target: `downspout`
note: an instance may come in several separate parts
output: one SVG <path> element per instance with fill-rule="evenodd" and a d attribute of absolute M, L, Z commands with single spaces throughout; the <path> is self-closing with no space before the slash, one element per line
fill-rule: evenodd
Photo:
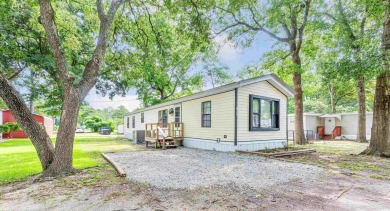
<path fill-rule="evenodd" d="M 234 118 L 234 146 L 237 146 L 237 134 L 238 122 L 237 117 L 238 119 L 237 114 L 238 98 L 238 88 L 235 88 L 235 97 Z"/>

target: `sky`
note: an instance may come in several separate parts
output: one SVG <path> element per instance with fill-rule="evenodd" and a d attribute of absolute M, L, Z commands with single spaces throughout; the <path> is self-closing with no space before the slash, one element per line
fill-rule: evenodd
<path fill-rule="evenodd" d="M 228 69 L 232 75 L 235 75 L 247 65 L 253 64 L 261 58 L 264 53 L 271 50 L 274 43 L 273 39 L 262 33 L 259 33 L 250 47 L 243 49 L 239 47 L 235 47 L 234 43 L 226 41 L 226 35 L 222 34 L 213 40 L 218 43 L 223 44 L 219 52 L 220 61 L 230 68 Z M 121 105 L 125 106 L 129 111 L 131 111 L 139 107 L 140 107 L 140 103 L 137 99 L 137 94 L 136 96 L 135 90 L 130 90 L 125 97 L 115 96 L 111 101 L 108 96 L 103 97 L 101 94 L 96 94 L 96 90 L 94 87 L 89 93 L 85 100 L 92 107 L 97 109 L 101 109 L 109 107 L 115 108 Z"/>

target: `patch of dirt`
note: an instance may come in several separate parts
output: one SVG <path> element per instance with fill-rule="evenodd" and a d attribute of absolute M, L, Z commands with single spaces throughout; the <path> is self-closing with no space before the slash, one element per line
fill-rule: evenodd
<path fill-rule="evenodd" d="M 348 175 L 329 169 L 334 174 L 327 174 L 309 182 L 300 180 L 293 181 L 258 190 L 232 184 L 221 186 L 217 185 L 195 189 L 185 189 L 181 190 L 171 189 L 163 189 L 152 187 L 147 184 L 132 182 L 125 178 L 116 177 L 115 171 L 108 165 L 84 170 L 72 176 L 45 182 L 36 182 L 32 179 L 28 181 L 1 186 L 2 193 L 0 197 L 0 210 L 41 210 L 45 209 L 52 210 L 357 210 L 384 210 L 389 208 L 390 200 L 390 183 L 386 180 L 380 180 L 367 177 Z M 317 158 L 312 158 L 308 160 L 326 160 L 330 163 L 335 158 L 316 153 Z M 304 159 L 301 155 L 299 159 Z"/>

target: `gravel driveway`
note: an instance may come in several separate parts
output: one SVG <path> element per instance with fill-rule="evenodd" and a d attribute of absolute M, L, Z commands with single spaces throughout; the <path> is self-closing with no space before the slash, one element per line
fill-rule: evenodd
<path fill-rule="evenodd" d="M 238 187 L 258 189 L 270 187 L 270 186 L 291 181 L 302 180 L 308 181 L 316 179 L 319 174 L 323 174 L 324 170 L 318 167 L 296 163 L 285 162 L 252 155 L 201 150 L 185 148 L 167 150 L 112 153 L 107 155 L 118 163 L 126 172 L 128 179 L 149 184 L 161 188 L 188 189 L 218 185 L 234 185 Z"/>

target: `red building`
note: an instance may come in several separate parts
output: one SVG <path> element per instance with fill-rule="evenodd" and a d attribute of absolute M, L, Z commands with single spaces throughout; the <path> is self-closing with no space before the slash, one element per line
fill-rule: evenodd
<path fill-rule="evenodd" d="M 34 118 L 41 124 L 45 127 L 46 131 L 50 137 L 51 136 L 54 134 L 54 122 L 52 118 L 41 116 L 42 115 L 33 114 Z M 2 111 L 2 123 L 3 125 L 8 122 L 16 122 L 16 121 L 12 115 L 11 111 L 9 110 L 0 111 L 1 113 Z M 27 138 L 27 135 L 21 130 L 17 131 L 12 133 L 13 138 Z M 2 138 L 10 138 L 10 134 L 8 133 L 9 134 L 4 134 L 3 133 Z M 1 118 L 1 114 L 0 116 Z"/>

